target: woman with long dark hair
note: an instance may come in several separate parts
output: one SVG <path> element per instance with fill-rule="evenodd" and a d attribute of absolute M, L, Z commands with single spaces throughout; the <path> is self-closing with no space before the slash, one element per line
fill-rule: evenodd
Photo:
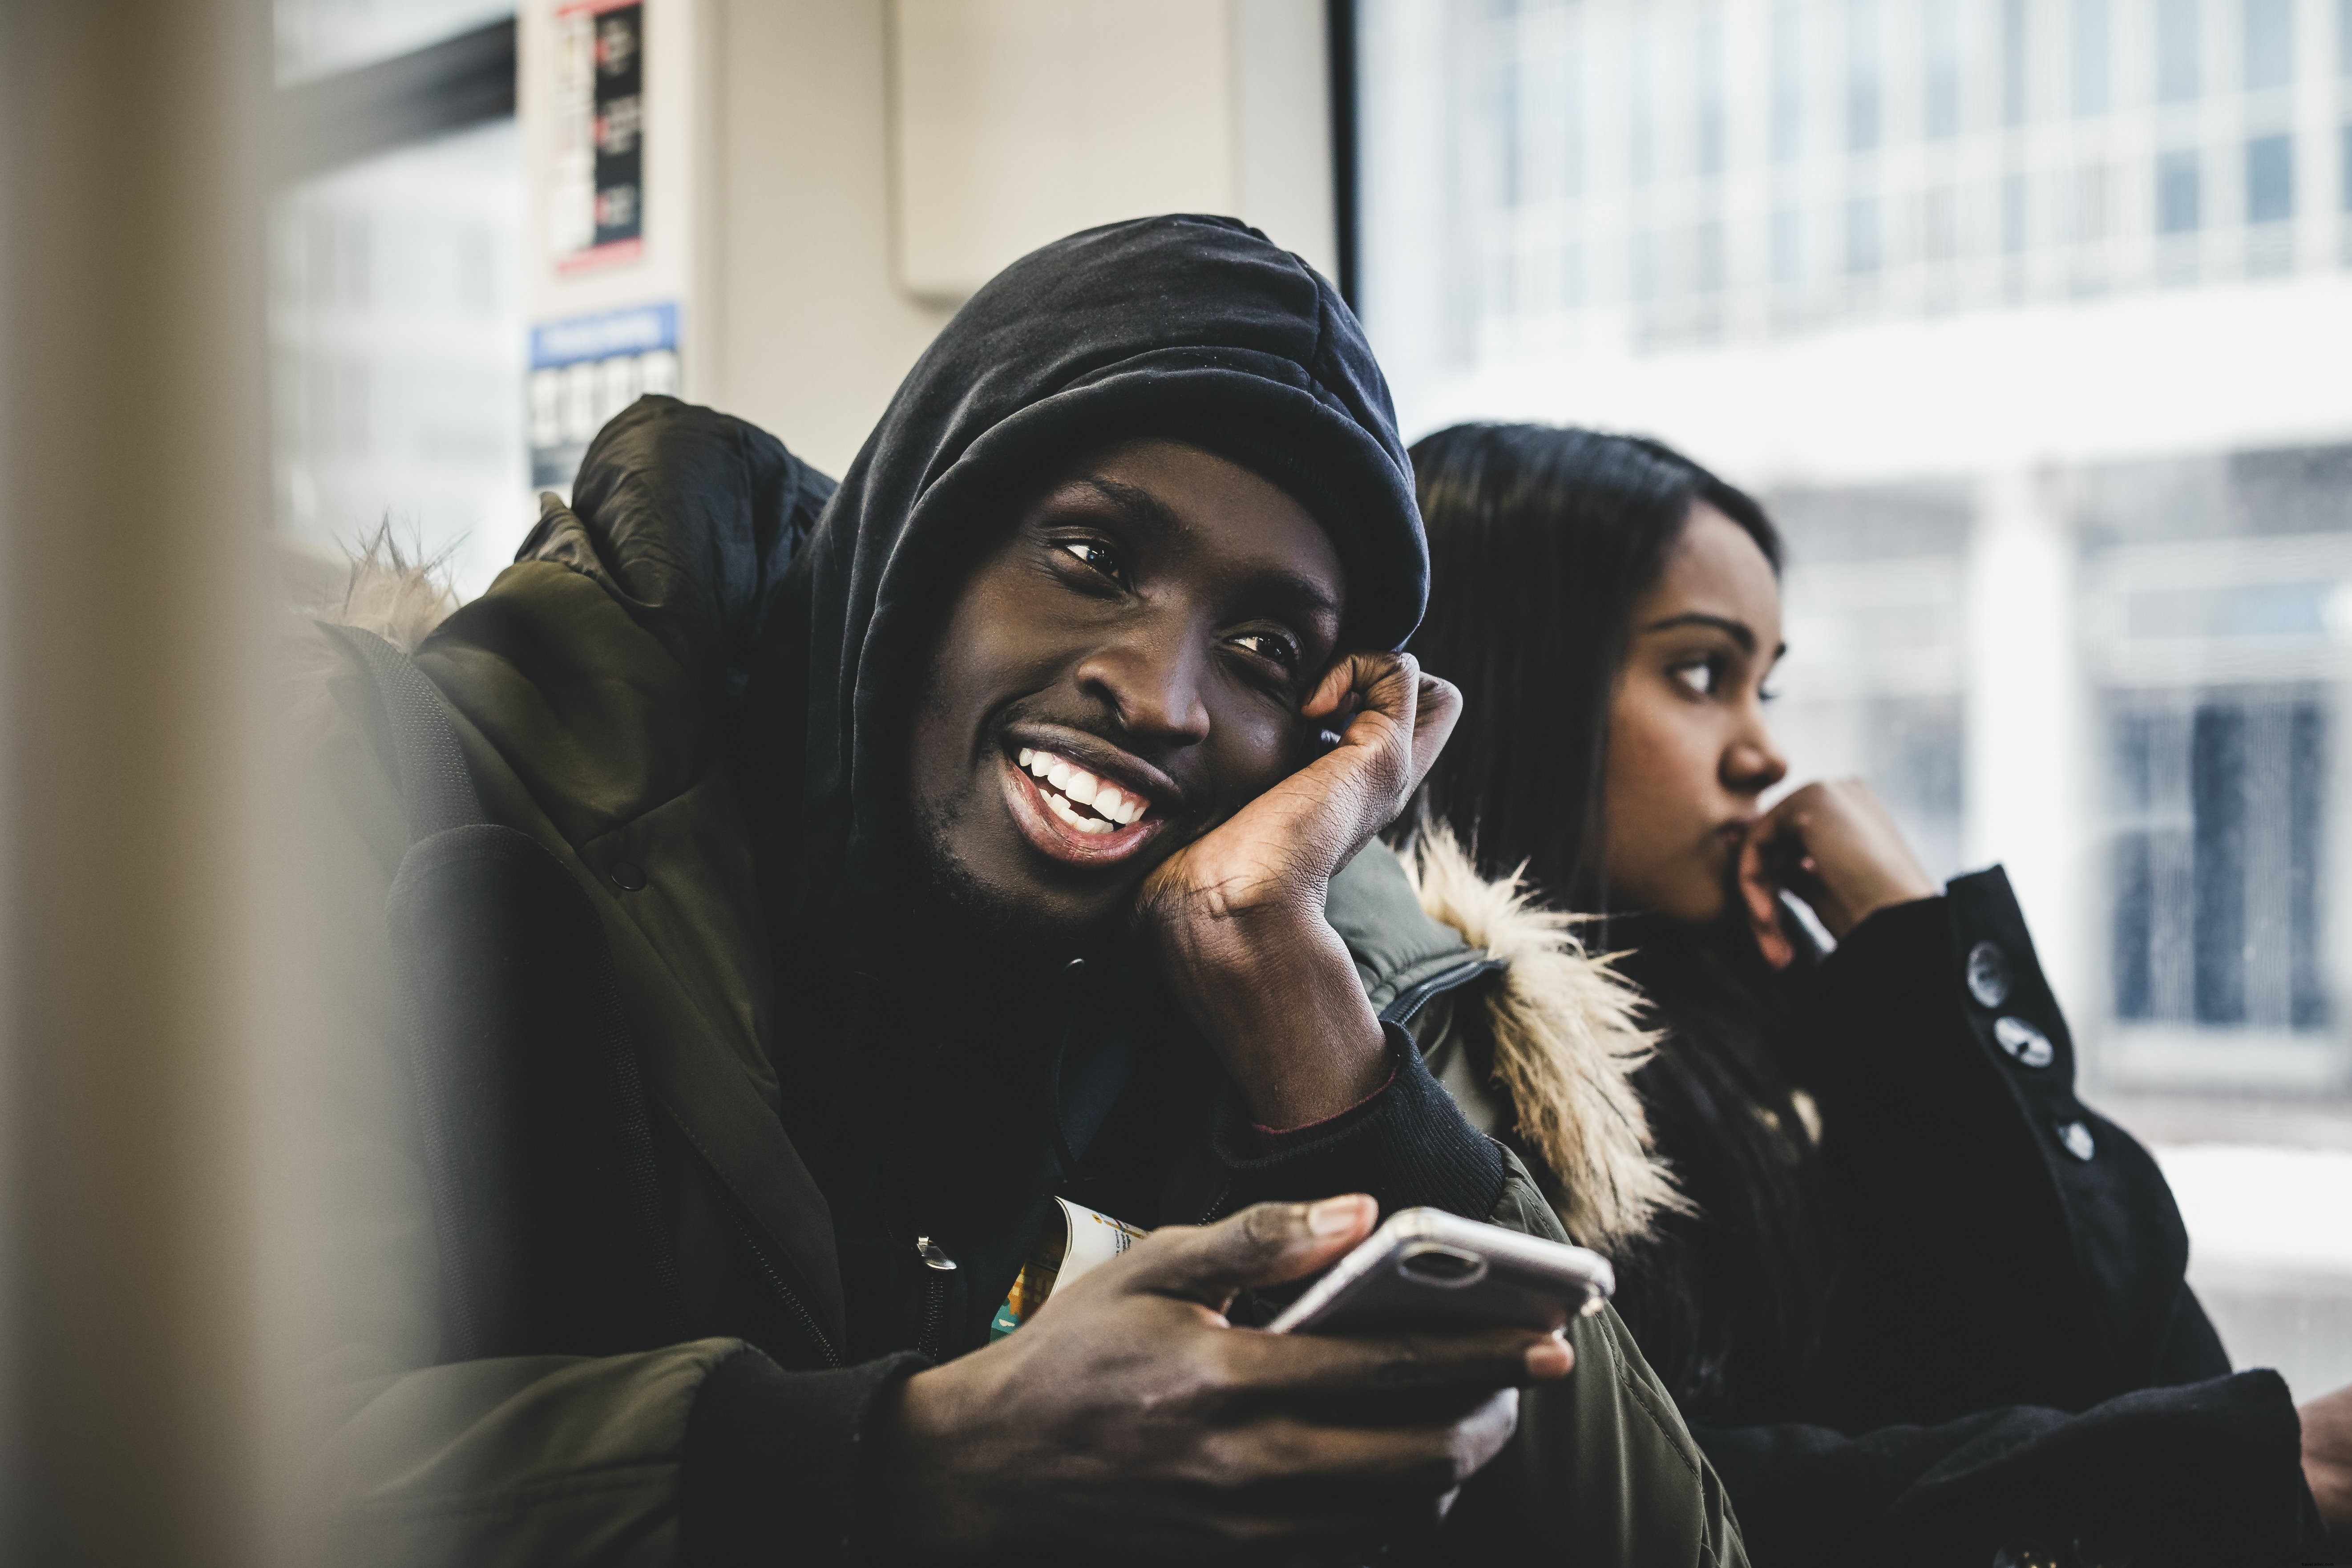
<path fill-rule="evenodd" d="M 1467 710 L 1401 837 L 1458 838 L 1486 877 L 1520 876 L 1554 907 L 1603 912 L 1596 932 L 1650 1000 L 1659 1045 L 1636 1081 L 1652 1131 L 1685 1202 L 1618 1256 L 1621 1310 L 1725 1478 L 1759 1564 L 2248 1562 L 2352 1529 L 2352 1390 L 2294 1407 L 2275 1373 L 2236 1373 L 2185 1279 L 2186 1236 L 2163 1177 L 2143 1148 L 2074 1097 L 2073 1045 L 1999 868 L 1935 885 L 1864 784 L 1811 784 L 1762 808 L 1789 769 L 1763 714 L 1780 647 L 1780 537 L 1756 501 L 1658 442 L 1573 429 L 1465 425 L 1413 447 L 1435 591 L 1412 651 L 1465 689 Z M 1786 893 L 1808 903 L 1837 944 L 1825 955 L 1782 903 Z"/>

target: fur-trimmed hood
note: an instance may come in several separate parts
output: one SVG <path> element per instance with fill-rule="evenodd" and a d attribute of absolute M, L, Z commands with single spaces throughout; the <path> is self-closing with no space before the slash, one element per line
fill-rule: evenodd
<path fill-rule="evenodd" d="M 1645 1232 L 1659 1214 L 1685 1206 L 1653 1144 L 1633 1075 L 1650 1056 L 1655 1039 L 1635 1022 L 1642 998 L 1604 957 L 1588 954 L 1575 933 L 1575 917 L 1542 909 L 1517 879 L 1486 880 L 1450 835 L 1440 827 L 1402 856 L 1375 842 L 1334 880 L 1328 914 L 1354 956 L 1376 1009 L 1402 1023 L 1436 994 L 1455 994 L 1453 1029 L 1475 1028 L 1483 1037 L 1469 1057 L 1493 1090 L 1492 1108 L 1490 1131 L 1515 1134 L 1570 1234 L 1581 1243 L 1605 1251 Z M 1439 1040 L 1423 1038 L 1423 1050 L 1440 1049 Z"/>

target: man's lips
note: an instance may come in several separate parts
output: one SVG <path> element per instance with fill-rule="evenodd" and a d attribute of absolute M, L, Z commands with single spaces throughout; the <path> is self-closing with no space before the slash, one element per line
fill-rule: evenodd
<path fill-rule="evenodd" d="M 1005 786 L 1013 818 L 1034 847 L 1054 858 L 1078 865 L 1102 866 L 1123 861 L 1138 852 L 1171 823 L 1171 815 L 1138 791 L 1090 771 L 1062 753 L 1046 748 L 1024 746 L 1004 761 Z"/>

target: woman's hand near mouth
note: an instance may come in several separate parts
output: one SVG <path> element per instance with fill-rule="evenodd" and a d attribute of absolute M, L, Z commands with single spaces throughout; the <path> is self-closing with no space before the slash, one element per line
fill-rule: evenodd
<path fill-rule="evenodd" d="M 1137 920 L 1156 945 L 1163 973 L 1240 1086 L 1258 1123 L 1279 1129 L 1300 1127 L 1337 1114 L 1378 1090 L 1394 1069 L 1383 1037 L 1344 944 L 1323 916 L 1328 879 L 1402 810 L 1442 748 L 1460 711 L 1460 695 L 1448 682 L 1423 674 L 1410 655 L 1359 653 L 1340 657 L 1300 711 L 1309 723 L 1353 711 L 1337 747 L 1278 783 L 1155 869 L 1137 896 Z"/>
<path fill-rule="evenodd" d="M 1736 875 L 1740 898 L 1759 949 L 1774 968 L 1786 968 L 1795 954 L 1779 924 L 1779 893 L 1784 888 L 1810 904 L 1832 936 L 1840 940 L 1879 909 L 1933 896 L 1941 890 L 1913 854 L 1891 815 L 1866 784 L 1857 778 L 1806 784 L 1783 799 L 1749 829 L 1738 852 Z"/>

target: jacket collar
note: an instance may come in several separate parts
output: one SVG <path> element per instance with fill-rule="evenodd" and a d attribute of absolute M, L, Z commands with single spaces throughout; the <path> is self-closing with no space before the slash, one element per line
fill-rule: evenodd
<path fill-rule="evenodd" d="M 1455 1027 L 1468 1016 L 1491 1047 L 1493 1081 L 1509 1100 L 1514 1133 L 1570 1234 L 1584 1245 L 1605 1249 L 1644 1233 L 1658 1215 L 1687 1206 L 1653 1150 L 1645 1113 L 1633 1077 L 1650 1056 L 1654 1039 L 1637 1021 L 1643 999 L 1616 973 L 1612 959 L 1588 953 L 1577 934 L 1578 918 L 1541 907 L 1516 878 L 1486 879 L 1442 826 L 1402 857 L 1376 841 L 1333 879 L 1326 916 L 1348 945 L 1377 1011 L 1401 1023 L 1432 996 L 1455 990 L 1479 1005 L 1454 1009 Z"/>

